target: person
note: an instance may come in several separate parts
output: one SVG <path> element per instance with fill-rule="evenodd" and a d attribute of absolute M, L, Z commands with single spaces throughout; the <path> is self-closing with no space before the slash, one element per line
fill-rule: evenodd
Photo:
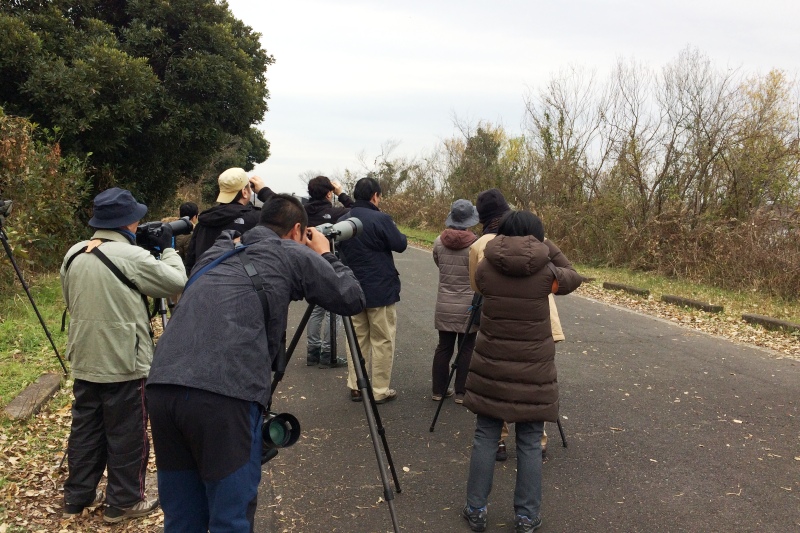
<path fill-rule="evenodd" d="M 188 217 L 193 227 L 197 225 L 198 221 L 199 209 L 196 203 L 190 202 L 185 202 L 179 206 L 179 218 Z M 189 234 L 179 235 L 175 237 L 175 248 L 181 258 L 185 263 L 191 237 L 191 233 Z"/>
<path fill-rule="evenodd" d="M 186 531 L 209 531 L 252 532 L 261 476 L 262 412 L 271 403 L 270 377 L 287 323 L 289 302 L 304 298 L 344 316 L 360 312 L 365 304 L 363 292 L 351 271 L 329 252 L 329 241 L 314 228 L 307 228 L 307 215 L 301 203 L 290 195 L 276 194 L 262 207 L 260 223 L 240 237 L 247 250 L 213 265 L 214 261 L 236 248 L 236 232 L 225 231 L 199 262 L 167 328 L 158 343 L 147 388 L 165 532 Z M 256 277 L 265 288 L 266 309 L 244 264 L 245 259 L 251 262 Z"/>
<path fill-rule="evenodd" d="M 370 374 L 374 402 L 381 404 L 395 399 L 398 392 L 390 387 L 396 334 L 396 304 L 400 299 L 401 284 L 398 271 L 395 267 L 392 252 L 402 253 L 407 247 L 407 237 L 399 231 L 391 217 L 380 211 L 381 187 L 376 179 L 368 177 L 358 180 L 353 191 L 355 201 L 349 214 L 339 220 L 356 217 L 363 223 L 363 230 L 357 236 L 339 243 L 339 248 L 346 263 L 350 267 L 363 288 L 366 299 L 366 309 L 352 316 L 352 323 L 367 370 Z M 354 401 L 362 401 L 361 392 L 358 388 L 353 361 L 349 357 L 347 384 L 350 390 L 350 398 Z"/>
<path fill-rule="evenodd" d="M 540 441 L 545 421 L 557 422 L 558 416 L 558 387 L 555 360 L 555 346 L 550 325 L 549 294 L 568 294 L 580 286 L 582 278 L 553 242 L 544 240 L 544 229 L 540 219 L 528 211 L 513 211 L 505 215 L 497 228 L 498 235 L 486 244 L 484 260 L 477 267 L 475 282 L 484 299 L 479 331 L 466 384 L 465 406 L 477 416 L 467 487 L 467 503 L 462 512 L 472 531 L 485 531 L 487 523 L 487 503 L 492 484 L 496 446 L 504 421 L 516 423 L 517 474 L 514 497 L 515 529 L 518 533 L 534 531 L 543 524 L 540 515 L 542 458 Z"/>
<path fill-rule="evenodd" d="M 353 201 L 347 194 L 343 192 L 341 184 L 337 181 L 331 181 L 327 176 L 317 176 L 308 182 L 308 192 L 310 199 L 305 205 L 309 226 L 315 227 L 327 223 L 334 223 L 341 217 L 349 213 Z M 307 323 L 307 357 L 306 362 L 308 366 L 319 365 L 319 369 L 336 367 L 346 364 L 345 359 L 337 357 L 337 361 L 332 361 L 330 338 L 330 313 L 322 307 L 316 305 Z M 334 195 L 344 207 L 335 207 L 332 203 Z M 337 317 L 337 327 L 341 322 L 341 317 Z"/>
<path fill-rule="evenodd" d="M 96 230 L 90 241 L 79 242 L 69 249 L 60 268 L 63 295 L 71 315 L 67 345 L 67 354 L 74 380 L 71 429 L 67 447 L 69 473 L 64 485 L 64 516 L 79 516 L 85 507 L 95 507 L 103 502 L 103 491 L 96 488 L 107 468 L 104 521 L 112 523 L 149 514 L 157 508 L 159 500 L 145 496 L 145 480 L 149 451 L 147 431 L 147 407 L 144 400 L 144 386 L 150 368 L 154 347 L 146 296 L 161 298 L 182 290 L 186 277 L 182 262 L 171 245 L 172 232 L 166 226 L 157 245 L 161 252 L 159 261 L 148 251 L 136 245 L 135 229 L 147 211 L 146 205 L 137 202 L 128 190 L 112 188 L 98 194 L 94 199 L 93 215 L 88 224 Z"/>
<path fill-rule="evenodd" d="M 471 314 L 471 307 L 474 293 L 469 284 L 469 248 L 478 237 L 469 228 L 478 223 L 479 218 L 476 208 L 468 199 L 458 199 L 453 204 L 445 222 L 446 228 L 435 240 L 433 246 L 433 259 L 439 270 L 439 279 L 434 319 L 439 339 L 434 355 L 432 366 L 432 399 L 437 402 L 455 393 L 455 403 L 463 404 L 466 380 L 477 330 L 473 324 L 467 332 L 467 323 Z M 448 390 L 449 366 L 456 343 L 460 348 L 456 356 L 458 361 L 454 388 Z"/>
<path fill-rule="evenodd" d="M 263 180 L 257 176 L 248 177 L 245 171 L 241 168 L 234 167 L 226 170 L 220 174 L 218 178 L 219 194 L 217 198 L 218 205 L 203 211 L 198 217 L 198 222 L 193 231 L 187 250 L 185 262 L 187 272 L 190 273 L 200 256 L 213 245 L 218 236 L 225 230 L 233 230 L 243 233 L 256 225 L 259 219 L 260 209 L 252 204 L 252 192 L 255 192 L 258 199 L 264 202 L 274 194 L 272 190 L 264 185 Z"/>
<path fill-rule="evenodd" d="M 484 250 L 488 242 L 495 237 L 500 222 L 503 216 L 509 212 L 510 208 L 503 195 L 499 189 L 494 188 L 482 192 L 478 195 L 476 208 L 479 214 L 479 220 L 483 227 L 481 237 L 471 245 L 469 252 L 469 272 L 471 289 L 477 291 L 474 277 L 477 266 L 483 258 Z M 555 342 L 562 342 L 565 338 L 554 299 L 551 294 L 548 298 L 549 302 L 552 334 Z M 505 461 L 508 457 L 505 439 L 509 433 L 508 426 L 504 423 L 496 454 L 496 461 Z M 546 453 L 548 438 L 546 431 L 543 431 L 541 444 L 543 453 Z"/>

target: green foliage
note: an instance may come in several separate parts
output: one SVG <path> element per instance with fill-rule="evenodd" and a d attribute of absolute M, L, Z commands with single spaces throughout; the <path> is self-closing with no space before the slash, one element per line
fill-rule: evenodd
<path fill-rule="evenodd" d="M 198 181 L 224 160 L 248 167 L 268 156 L 268 142 L 251 125 L 261 121 L 267 109 L 266 69 L 275 60 L 260 46 L 259 35 L 232 15 L 226 4 L 214 0 L 128 1 L 91 0 L 42 2 L 21 0 L 0 7 L 0 101 L 7 113 L 24 116 L 58 133 L 63 152 L 88 161 L 94 189 L 115 185 L 125 186 L 152 208 L 170 200 L 180 183 Z"/>
<path fill-rule="evenodd" d="M 57 268 L 62 259 L 66 244 L 76 240 L 85 229 L 78 221 L 78 215 L 86 199 L 85 163 L 73 156 L 62 157 L 59 145 L 52 140 L 48 140 L 48 132 L 42 130 L 41 135 L 45 140 L 36 140 L 34 134 L 38 127 L 24 119 L 3 115 L 0 107 L 0 199 L 13 201 L 12 213 L 7 219 L 4 225 L 14 255 L 21 268 L 27 272 L 44 272 Z M 0 286 L 9 286 L 15 278 L 13 270 L 2 268 L 0 272 Z"/>
<path fill-rule="evenodd" d="M 3 297 L 0 301 L 0 378 L 0 407 L 4 406 L 27 386 L 46 372 L 64 373 L 42 327 L 27 297 L 21 287 L 17 286 L 15 291 L 3 291 Z M 66 333 L 60 332 L 59 323 L 64 304 L 58 274 L 38 277 L 34 282 L 29 282 L 32 294 L 59 351 L 63 358 L 66 342 Z"/>

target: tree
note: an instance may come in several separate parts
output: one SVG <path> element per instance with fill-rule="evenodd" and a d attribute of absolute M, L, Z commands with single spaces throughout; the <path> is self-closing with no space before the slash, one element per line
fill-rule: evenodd
<path fill-rule="evenodd" d="M 63 152 L 87 159 L 95 189 L 117 184 L 131 188 L 143 200 L 155 206 L 170 199 L 181 181 L 196 181 L 222 160 L 225 165 L 248 167 L 268 156 L 268 142 L 252 125 L 261 121 L 267 109 L 266 68 L 275 61 L 259 44 L 259 35 L 232 15 L 226 3 L 213 0 L 172 0 L 166 3 L 152 0 L 15 0 L 0 7 L 0 103 L 9 114 L 23 115 L 58 134 Z"/>

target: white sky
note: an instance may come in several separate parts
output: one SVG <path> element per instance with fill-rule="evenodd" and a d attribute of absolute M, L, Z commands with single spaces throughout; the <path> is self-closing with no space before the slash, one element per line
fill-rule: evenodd
<path fill-rule="evenodd" d="M 453 117 L 471 124 L 483 120 L 503 125 L 510 134 L 518 133 L 523 116 L 525 95 L 542 87 L 558 70 L 571 65 L 595 69 L 602 78 L 619 58 L 631 58 L 657 69 L 674 59 L 689 45 L 709 56 L 718 68 L 731 67 L 762 73 L 777 67 L 794 76 L 800 73 L 800 1 L 794 0 L 594 0 L 409 0 L 389 2 L 382 0 L 323 1 L 303 0 L 227 0 L 234 15 L 261 34 L 262 45 L 277 61 L 268 71 L 269 111 L 260 127 L 271 144 L 271 158 L 254 169 L 275 191 L 306 193 L 299 176 L 309 170 L 333 176 L 347 169 L 360 170 L 359 154 L 373 161 L 387 141 L 399 141 L 393 156 L 414 156 L 433 149 L 440 141 L 457 135 Z"/>

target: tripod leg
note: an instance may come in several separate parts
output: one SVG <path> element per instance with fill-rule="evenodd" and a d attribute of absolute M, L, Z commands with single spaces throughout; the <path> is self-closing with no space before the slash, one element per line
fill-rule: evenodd
<path fill-rule="evenodd" d="M 385 431 L 382 425 L 369 380 L 366 373 L 364 359 L 357 341 L 351 319 L 347 316 L 342 316 L 344 329 L 357 378 L 357 382 L 365 404 L 365 412 L 375 453 L 379 466 L 379 470 L 384 489 L 384 498 L 387 503 L 395 532 L 400 533 L 394 507 L 394 495 L 389 485 L 378 442 L 378 434 L 381 437 L 384 451 L 394 482 L 397 493 L 402 492 L 385 435 Z"/>
<path fill-rule="evenodd" d="M 336 367 L 337 363 L 338 354 L 337 353 L 337 343 L 336 320 L 337 314 L 336 316 L 333 312 L 329 312 L 329 339 L 331 363 L 331 367 Z"/>
<path fill-rule="evenodd" d="M 275 370 L 270 389 L 273 395 L 279 382 L 281 381 L 285 373 L 285 369 L 298 343 L 300 338 L 304 332 L 307 324 L 314 309 L 315 305 L 310 303 L 309 303 L 307 308 L 289 345 L 286 349 L 283 359 Z"/>
<path fill-rule="evenodd" d="M 161 297 L 158 301 L 158 312 L 161 316 L 162 328 L 166 328 L 169 320 L 167 317 L 167 312 L 166 299 Z"/>
<path fill-rule="evenodd" d="M 1 225 L 0 226 L 0 239 L 6 252 L 19 279 L 22 286 L 26 293 L 37 316 L 41 325 L 44 330 L 49 341 L 63 370 L 65 376 L 68 376 L 68 372 L 61 356 L 60 355 L 53 339 L 38 308 L 18 266 L 14 259 L 12 251 L 8 242 L 7 237 Z"/>
<path fill-rule="evenodd" d="M 562 445 L 566 448 L 568 444 L 566 440 L 564 431 L 561 422 L 560 418 L 558 419 L 557 420 L 557 424 L 560 435 L 560 437 L 562 441 Z"/>

